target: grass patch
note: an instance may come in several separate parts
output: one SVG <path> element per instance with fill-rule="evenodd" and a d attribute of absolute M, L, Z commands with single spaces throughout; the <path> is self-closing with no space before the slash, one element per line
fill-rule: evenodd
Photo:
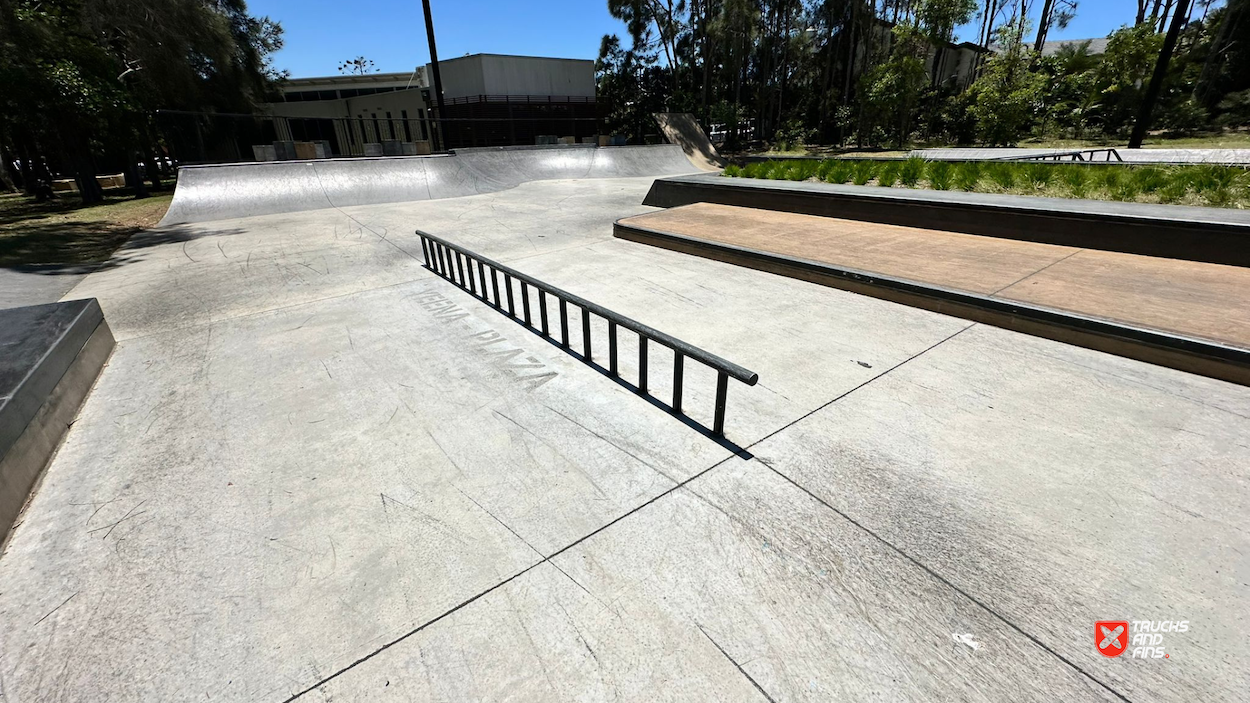
<path fill-rule="evenodd" d="M 83 207 L 76 196 L 67 196 L 41 203 L 25 195 L 1 194 L 0 199 L 0 266 L 13 266 L 30 264 L 78 264 L 104 262 L 132 235 L 157 223 L 168 208 L 172 195 L 166 194 L 138 200 L 123 196 L 109 196 L 104 202 Z"/>
<path fill-rule="evenodd" d="M 1243 167 L 1205 164 L 1168 166 L 1018 162 L 926 162 L 920 159 L 893 160 L 799 159 L 750 163 L 740 169 L 726 168 L 726 175 L 803 181 L 817 179 L 826 183 L 865 185 L 872 183 L 884 187 L 904 186 L 933 189 L 1071 198 L 1245 209 L 1250 207 L 1250 171 Z"/>

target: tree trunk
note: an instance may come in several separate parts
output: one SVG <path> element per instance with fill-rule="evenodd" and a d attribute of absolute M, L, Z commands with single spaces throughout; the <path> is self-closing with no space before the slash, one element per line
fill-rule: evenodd
<path fill-rule="evenodd" d="M 1127 148 L 1141 148 L 1151 120 L 1151 115 L 1166 76 L 1167 69 L 1181 29 L 1185 21 L 1188 0 L 1179 0 L 1176 7 L 1145 97 L 1141 106 L 1134 129 Z"/>
<path fill-rule="evenodd" d="M 1037 36 L 1034 45 L 1034 51 L 1040 54 L 1051 24 L 1054 7 L 1054 0 L 1045 0 L 1038 23 Z"/>
<path fill-rule="evenodd" d="M 12 177 L 8 156 L 4 147 L 0 144 L 0 186 L 9 192 L 16 193 L 18 189 L 15 181 Z"/>

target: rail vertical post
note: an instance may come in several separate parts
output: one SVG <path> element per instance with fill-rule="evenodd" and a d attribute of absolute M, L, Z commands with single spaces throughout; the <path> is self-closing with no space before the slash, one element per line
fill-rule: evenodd
<path fill-rule="evenodd" d="M 617 335 L 617 324 L 613 321 L 609 321 L 609 346 L 610 374 L 614 377 L 618 375 Z"/>
<path fill-rule="evenodd" d="M 583 352 L 584 358 L 588 361 L 592 359 L 591 331 L 590 328 L 590 311 L 583 306 L 581 309 L 582 313 L 583 345 Z"/>
<path fill-rule="evenodd" d="M 647 337 L 639 335 L 639 374 L 638 389 L 640 393 L 645 395 L 647 392 L 647 359 L 648 361 L 647 346 L 648 341 Z"/>
<path fill-rule="evenodd" d="M 721 436 L 724 434 L 724 419 L 725 415 L 727 398 L 728 376 L 724 371 L 719 371 L 718 376 L 715 405 L 714 426 L 713 431 L 714 435 Z"/>
<path fill-rule="evenodd" d="M 494 307 L 499 310 L 500 307 L 500 298 L 498 284 L 497 270 L 492 267 L 491 272 L 491 279 L 494 302 Z"/>
<path fill-rule="evenodd" d="M 538 298 L 540 310 L 541 332 L 544 337 L 549 337 L 548 318 L 546 299 L 546 292 L 539 288 L 539 294 Z"/>
<path fill-rule="evenodd" d="M 683 378 L 684 355 L 680 351 L 675 351 L 673 385 L 673 395 L 672 408 L 677 413 L 681 413 L 682 392 Z"/>
<path fill-rule="evenodd" d="M 474 270 L 474 259 L 471 257 L 466 257 L 467 261 L 468 275 L 468 282 L 471 293 L 476 296 L 477 292 L 476 283 L 476 278 Z"/>
<path fill-rule="evenodd" d="M 523 319 L 526 326 L 531 326 L 531 316 L 529 302 L 528 285 L 525 281 L 521 281 L 521 289 L 523 313 Z"/>
<path fill-rule="evenodd" d="M 505 272 L 504 276 L 504 280 L 506 292 L 507 306 L 509 316 L 515 318 L 514 297 L 512 286 L 512 279 L 511 275 Z"/>
<path fill-rule="evenodd" d="M 480 260 L 478 269 L 481 295 L 482 299 L 487 299 L 487 289 L 485 265 Z"/>
<path fill-rule="evenodd" d="M 426 267 L 430 269 L 430 258 L 428 248 L 429 242 L 423 235 L 421 238 L 421 242 L 423 253 L 424 262 Z"/>
<path fill-rule="evenodd" d="M 465 278 L 463 261 L 461 253 L 459 251 L 455 252 L 456 268 L 459 280 L 457 284 L 458 285 L 463 288 L 465 287 Z"/>
<path fill-rule="evenodd" d="M 568 323 L 567 316 L 567 303 L 562 297 L 559 301 L 559 308 L 561 331 L 561 342 L 564 349 L 569 347 Z"/>

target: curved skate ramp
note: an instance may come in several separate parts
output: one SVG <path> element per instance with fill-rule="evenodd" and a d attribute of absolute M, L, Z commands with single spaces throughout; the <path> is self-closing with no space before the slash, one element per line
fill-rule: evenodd
<path fill-rule="evenodd" d="M 678 145 L 607 147 L 587 146 L 489 148 L 460 150 L 448 155 L 250 163 L 182 167 L 172 203 L 160 225 L 170 225 L 338 207 L 449 198 L 500 191 L 535 180 L 661 176 L 698 172 Z"/>

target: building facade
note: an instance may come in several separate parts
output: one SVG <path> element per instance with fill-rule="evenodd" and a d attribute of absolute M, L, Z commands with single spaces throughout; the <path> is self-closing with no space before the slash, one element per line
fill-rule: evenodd
<path fill-rule="evenodd" d="M 277 140 L 327 141 L 334 156 L 427 152 L 449 148 L 536 143 L 546 137 L 586 139 L 597 135 L 594 62 L 587 60 L 477 54 L 440 61 L 445 107 L 444 115 L 438 115 L 429 64 L 408 73 L 381 73 L 293 79 L 283 85 L 283 101 L 265 104 L 262 112 L 272 119 Z"/>

